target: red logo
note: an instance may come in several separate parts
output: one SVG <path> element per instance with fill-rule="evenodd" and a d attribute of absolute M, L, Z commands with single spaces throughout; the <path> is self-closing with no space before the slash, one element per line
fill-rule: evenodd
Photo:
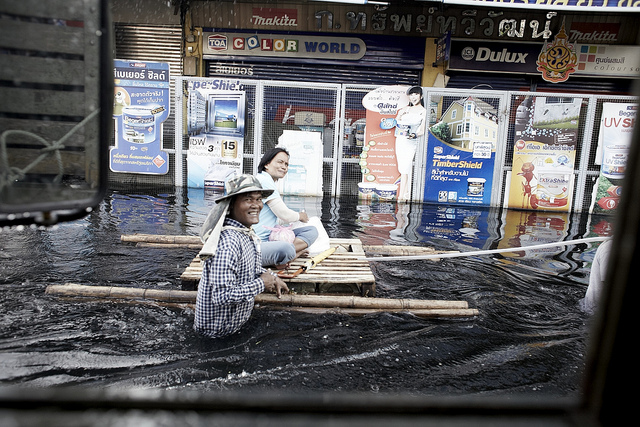
<path fill-rule="evenodd" d="M 224 35 L 219 34 L 216 34 L 208 36 L 208 49 L 216 51 L 222 51 L 227 50 L 227 44 L 228 46 L 227 37 Z"/>

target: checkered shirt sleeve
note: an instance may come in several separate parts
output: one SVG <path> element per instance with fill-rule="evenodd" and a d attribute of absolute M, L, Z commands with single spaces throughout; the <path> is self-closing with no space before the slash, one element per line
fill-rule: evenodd
<path fill-rule="evenodd" d="M 198 287 L 194 324 L 194 329 L 201 334 L 214 338 L 228 335 L 238 331 L 249 318 L 254 305 L 254 297 L 264 291 L 264 281 L 259 277 L 265 270 L 261 265 L 261 256 L 255 242 L 248 234 L 231 229 L 222 230 L 216 253 L 213 257 L 208 258 L 204 261 L 202 274 Z M 223 225 L 244 228 L 238 221 L 227 218 Z"/>

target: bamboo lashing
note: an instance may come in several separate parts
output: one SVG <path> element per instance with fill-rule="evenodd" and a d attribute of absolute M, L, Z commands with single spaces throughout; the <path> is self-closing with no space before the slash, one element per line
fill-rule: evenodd
<path fill-rule="evenodd" d="M 255 301 L 256 305 L 270 305 L 284 307 L 292 307 L 324 309 L 337 309 L 346 313 L 361 314 L 374 311 L 409 312 L 418 316 L 431 317 L 471 317 L 479 315 L 477 309 L 469 309 L 467 301 L 452 301 L 405 299 L 373 298 L 354 296 L 330 295 L 306 295 L 284 294 L 279 299 L 276 295 L 263 293 L 256 296 Z M 137 300 L 148 300 L 162 302 L 195 304 L 197 291 L 163 290 L 109 286 L 93 286 L 70 283 L 62 285 L 49 285 L 46 289 L 46 294 L 67 297 L 87 297 L 113 299 Z"/>

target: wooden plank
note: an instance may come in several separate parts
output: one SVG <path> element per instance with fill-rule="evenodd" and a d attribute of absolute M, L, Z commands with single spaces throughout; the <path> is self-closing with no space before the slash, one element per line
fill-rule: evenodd
<path fill-rule="evenodd" d="M 313 268 L 293 278 L 283 279 L 295 292 L 331 292 L 331 288 L 336 292 L 363 293 L 363 288 L 370 295 L 375 294 L 375 278 L 367 262 L 359 239 L 330 239 L 330 246 L 340 246 L 340 249 Z M 202 263 L 197 255 L 182 273 L 181 278 L 183 289 L 194 289 L 202 273 Z M 290 270 L 294 271 L 307 262 L 309 258 L 303 257 L 292 261 Z M 138 241 L 145 237 L 139 236 L 121 236 L 122 241 Z M 170 240 L 150 236 L 148 240 Z M 354 247 L 358 252 L 353 252 Z"/>
<path fill-rule="evenodd" d="M 59 2 L 36 0 L 21 0 L 17 1 L 5 1 L 0 8 L 0 12 L 16 15 L 28 16 L 44 18 L 51 18 L 80 21 L 84 19 L 86 7 L 97 8 L 97 2 L 90 2 L 88 3 L 84 0 L 66 0 L 63 2 Z"/>
<path fill-rule="evenodd" d="M 62 172 L 64 175 L 85 176 L 86 171 L 85 164 L 87 157 L 83 151 L 68 151 L 60 150 L 60 155 L 62 163 Z M 22 169 L 30 165 L 41 153 L 40 149 L 45 147 L 40 146 L 33 149 L 11 148 L 7 149 L 7 156 L 9 165 Z M 28 171 L 29 174 L 36 174 L 55 175 L 60 172 L 56 156 L 51 152 L 46 158 L 31 167 Z"/>
<path fill-rule="evenodd" d="M 0 67 L 0 80 L 12 81 L 19 84 L 23 82 L 36 83 L 57 84 L 71 86 L 85 86 L 85 65 L 82 60 L 71 60 L 60 58 L 52 58 L 34 57 L 18 55 L 4 56 L 5 60 L 11 58 L 11 63 L 7 66 Z"/>
<path fill-rule="evenodd" d="M 0 102 L 0 112 L 27 114 L 72 116 L 85 117 L 85 94 L 82 92 L 62 91 L 58 91 L 39 89 L 32 89 L 28 90 L 12 87 L 4 87 L 0 86 L 0 99 L 7 100 L 11 100 L 11 102 Z"/>
<path fill-rule="evenodd" d="M 0 117 L 0 133 L 9 130 L 16 130 L 27 131 L 39 136 L 50 142 L 57 141 L 71 131 L 78 122 L 42 120 L 9 118 Z M 64 143 L 65 147 L 81 147 L 85 146 L 86 140 L 86 129 L 78 129 L 76 132 L 66 139 Z M 42 145 L 40 142 L 32 138 L 18 137 L 11 136 L 7 138 L 7 144 L 34 145 Z"/>
<path fill-rule="evenodd" d="M 85 48 L 85 29 L 81 27 L 63 26 L 40 23 L 6 19 L 2 19 L 0 27 L 0 38 L 3 42 L 3 47 L 8 48 L 32 51 L 50 52 L 83 55 Z M 38 34 L 38 37 L 24 37 L 21 35 L 29 33 Z M 51 3 L 49 2 L 41 2 L 38 4 Z M 2 2 L 5 3 L 15 3 L 13 2 Z"/>

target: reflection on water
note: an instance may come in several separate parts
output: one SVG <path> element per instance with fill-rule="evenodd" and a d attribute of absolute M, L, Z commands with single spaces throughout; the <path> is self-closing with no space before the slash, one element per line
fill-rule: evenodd
<path fill-rule="evenodd" d="M 428 261 L 371 262 L 379 297 L 464 300 L 481 312 L 477 318 L 437 320 L 418 318 L 408 314 L 373 314 L 355 318 L 338 313 L 312 314 L 265 308 L 256 309 L 247 325 L 237 334 L 220 340 L 203 339 L 192 332 L 193 309 L 189 306 L 68 300 L 43 294 L 47 285 L 73 282 L 85 284 L 180 289 L 180 275 L 198 251 L 184 248 L 164 249 L 143 248 L 120 242 L 120 235 L 138 233 L 196 235 L 214 201 L 200 190 L 187 189 L 171 194 L 128 194 L 115 191 L 85 219 L 48 228 L 1 229 L 0 239 L 0 384 L 36 387 L 71 385 L 86 387 L 168 389 L 261 392 L 274 390 L 296 392 L 338 391 L 435 395 L 504 395 L 535 394 L 568 396 L 578 393 L 590 320 L 577 306 L 586 289 L 588 270 L 598 243 L 523 252 L 517 247 L 586 237 L 611 235 L 610 218 L 585 215 L 500 210 L 491 208 L 446 207 L 339 199 L 287 198 L 294 209 L 305 208 L 310 215 L 320 216 L 330 237 L 359 238 L 367 245 L 398 245 L 431 246 L 437 249 L 468 251 L 514 247 L 512 252 Z"/>

